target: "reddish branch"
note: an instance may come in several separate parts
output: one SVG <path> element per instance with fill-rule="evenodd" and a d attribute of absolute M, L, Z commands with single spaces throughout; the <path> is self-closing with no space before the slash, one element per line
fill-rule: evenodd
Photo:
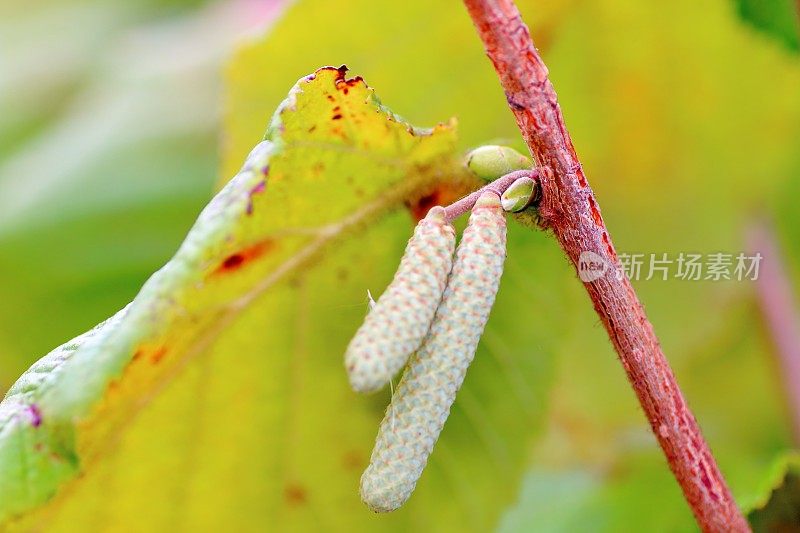
<path fill-rule="evenodd" d="M 539 164 L 550 168 L 552 175 L 541 178 L 540 215 L 544 226 L 552 230 L 565 253 L 577 268 L 582 251 L 591 251 L 605 259 L 608 264 L 619 266 L 615 250 L 566 128 L 548 73 L 512 0 L 464 0 L 502 85 L 510 108 L 531 152 Z M 618 279 L 612 272 L 584 285 L 605 327 L 669 464 L 701 528 L 705 531 L 749 531 L 749 526 L 736 505 L 693 415 L 687 405 L 640 302 L 627 278 Z"/>
<path fill-rule="evenodd" d="M 764 321 L 775 347 L 776 357 L 780 366 L 794 434 L 796 442 L 800 442 L 800 336 L 798 315 L 793 299 L 793 288 L 784 267 L 782 255 L 770 226 L 764 222 L 753 227 L 748 236 L 750 247 L 753 251 L 761 254 L 760 270 L 756 287 L 759 304 Z"/>

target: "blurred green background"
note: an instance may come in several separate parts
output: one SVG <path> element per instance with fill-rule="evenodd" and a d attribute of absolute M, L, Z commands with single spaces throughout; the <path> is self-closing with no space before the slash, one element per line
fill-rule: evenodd
<path fill-rule="evenodd" d="M 209 2 L 195 0 L 112 2 L 89 1 L 0 2 L 0 117 L 0 322 L 0 388 L 6 389 L 30 363 L 56 345 L 95 324 L 134 296 L 145 279 L 171 256 L 209 197 L 217 174 L 221 100 L 221 69 L 236 40 L 267 25 L 280 10 L 280 3 L 255 1 Z"/>
<path fill-rule="evenodd" d="M 299 0 L 291 5 L 278 2 L 133 1 L 124 3 L 64 0 L 0 6 L 0 389 L 6 389 L 36 358 L 107 317 L 131 300 L 145 279 L 172 255 L 220 177 L 229 177 L 261 135 L 271 114 L 296 79 L 325 64 L 346 64 L 378 91 L 382 100 L 414 124 L 427 126 L 456 115 L 463 149 L 498 138 L 522 148 L 492 69 L 460 3 Z M 715 0 L 701 4 L 685 0 L 659 5 L 629 0 L 524 0 L 519 5 L 549 68 L 567 123 L 618 250 L 627 253 L 746 252 L 745 233 L 757 217 L 772 220 L 792 281 L 800 281 L 800 56 L 797 51 L 797 5 L 791 1 Z M 530 284 L 563 325 L 551 333 L 553 368 L 543 368 L 547 414 L 541 434 L 530 445 L 530 471 L 520 491 L 520 506 L 508 510 L 499 524 L 502 530 L 692 530 L 691 519 L 586 296 L 554 243 L 544 239 L 530 268 Z M 763 479 L 774 460 L 793 446 L 778 368 L 751 283 L 656 281 L 634 282 L 687 397 L 741 504 L 748 506 L 764 495 Z M 237 68 L 224 68 L 234 55 Z"/>

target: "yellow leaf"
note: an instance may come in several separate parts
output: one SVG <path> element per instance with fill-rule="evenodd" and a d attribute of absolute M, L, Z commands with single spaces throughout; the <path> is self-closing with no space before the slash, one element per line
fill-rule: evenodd
<path fill-rule="evenodd" d="M 378 520 L 358 499 L 358 478 L 366 464 L 388 393 L 365 399 L 349 390 L 342 360 L 345 347 L 367 310 L 366 290 L 381 291 L 388 282 L 420 210 L 476 186 L 456 155 L 453 123 L 426 130 L 414 129 L 382 106 L 361 78 L 345 79 L 344 70 L 327 67 L 301 80 L 275 114 L 265 139 L 251 153 L 241 171 L 211 201 L 172 260 L 147 282 L 133 302 L 104 325 L 51 355 L 22 378 L 3 403 L 0 420 L 0 490 L 15 497 L 0 499 L 0 517 L 5 520 L 24 512 L 14 525 L 52 530 L 99 529 L 260 529 L 270 527 L 354 529 Z M 541 412 L 513 390 L 524 379 L 515 369 L 526 350 L 506 350 L 466 385 L 415 497 L 403 511 L 380 519 L 384 527 L 417 523 L 488 528 L 512 497 L 525 455 L 525 435 L 531 428 L 530 410 Z"/>

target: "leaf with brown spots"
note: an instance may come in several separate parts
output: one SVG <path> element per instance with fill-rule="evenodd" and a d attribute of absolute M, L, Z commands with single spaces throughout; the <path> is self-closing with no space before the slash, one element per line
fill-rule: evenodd
<path fill-rule="evenodd" d="M 344 69 L 324 68 L 298 82 L 274 116 L 264 140 L 254 148 L 240 171 L 207 206 L 172 260 L 146 283 L 131 305 L 103 325 L 43 358 L 16 383 L 0 407 L 0 522 L 27 513 L 20 525 L 54 528 L 76 526 L 67 516 L 102 499 L 111 473 L 133 500 L 150 492 L 152 484 L 171 484 L 163 478 L 206 480 L 181 498 L 201 516 L 212 490 L 219 506 L 233 510 L 255 505 L 260 513 L 277 504 L 282 487 L 271 479 L 302 479 L 286 483 L 285 498 L 299 508 L 325 499 L 320 489 L 289 457 L 298 436 L 311 430 L 300 425 L 303 405 L 318 392 L 330 395 L 325 401 L 332 414 L 350 413 L 354 422 L 365 407 L 324 380 L 345 380 L 340 358 L 354 318 L 363 315 L 365 288 L 379 289 L 413 221 L 404 206 L 406 199 L 427 194 L 446 176 L 451 182 L 464 183 L 465 172 L 455 149 L 454 125 L 443 123 L 430 130 L 413 128 L 384 108 L 361 78 L 346 78 Z M 248 495 L 217 493 L 224 479 L 249 479 L 260 481 Z M 121 510 L 131 499 L 102 503 L 111 524 L 127 522 Z M 367 450 L 367 443 L 329 434 L 315 441 L 349 441 L 346 450 Z M 338 452 L 319 459 L 352 476 Z M 164 512 L 155 510 L 140 518 L 156 527 Z M 320 431 L 344 431 L 351 423 L 345 420 L 340 425 L 319 427 Z M 136 462 L 136 469 L 118 468 L 120 463 Z M 191 457 L 210 466 L 197 470 Z M 325 378 L 311 379 L 326 368 Z M 341 275 L 356 268 L 358 276 Z"/>
<path fill-rule="evenodd" d="M 367 311 L 366 291 L 381 292 L 390 280 L 416 221 L 432 205 L 446 203 L 481 184 L 465 171 L 452 122 L 426 130 L 414 128 L 384 107 L 361 78 L 346 78 L 344 69 L 324 68 L 299 81 L 275 115 L 263 141 L 252 150 L 240 172 L 211 200 L 173 259 L 147 282 L 131 305 L 67 352 L 59 349 L 24 376 L 1 407 L 0 432 L 0 490 L 12 498 L 0 498 L 0 517 L 23 528 L 72 529 L 92 515 L 92 527 L 126 528 L 134 512 L 139 529 L 221 529 L 237 523 L 271 523 L 278 529 L 326 526 L 331 529 L 360 530 L 375 519 L 359 500 L 357 486 L 389 393 L 367 399 L 350 392 L 343 366 L 344 349 Z M 526 458 L 526 436 L 535 432 L 543 410 L 540 399 L 550 374 L 541 329 L 528 327 L 519 309 L 536 298 L 520 269 L 509 273 L 483 345 L 413 502 L 383 522 L 385 529 L 405 529 L 414 521 L 473 529 L 489 528 L 512 498 Z M 536 248 L 529 245 L 536 234 L 518 227 L 510 231 L 517 260 L 533 262 Z"/>

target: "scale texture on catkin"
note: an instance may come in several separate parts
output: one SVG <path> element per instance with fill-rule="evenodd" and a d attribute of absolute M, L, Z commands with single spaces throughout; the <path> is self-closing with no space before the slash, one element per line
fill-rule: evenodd
<path fill-rule="evenodd" d="M 442 300 L 428 334 L 419 350 L 412 356 L 381 424 L 369 465 L 361 479 L 361 498 L 374 512 L 387 512 L 397 509 L 408 499 L 414 489 L 447 418 L 452 404 L 473 358 L 498 290 L 506 253 L 506 224 L 498 194 L 489 192 L 483 194 L 475 205 L 457 252 L 455 262 Z"/>
<path fill-rule="evenodd" d="M 446 220 L 444 208 L 438 206 L 431 209 L 425 218 L 419 222 L 402 258 L 394 279 L 372 308 L 348 347 L 345 356 L 345 363 L 351 386 L 355 391 L 364 393 L 373 392 L 385 386 L 406 363 L 410 355 L 418 348 L 429 329 L 435 312 L 441 300 L 448 276 L 452 267 L 456 237 L 454 227 Z"/>

